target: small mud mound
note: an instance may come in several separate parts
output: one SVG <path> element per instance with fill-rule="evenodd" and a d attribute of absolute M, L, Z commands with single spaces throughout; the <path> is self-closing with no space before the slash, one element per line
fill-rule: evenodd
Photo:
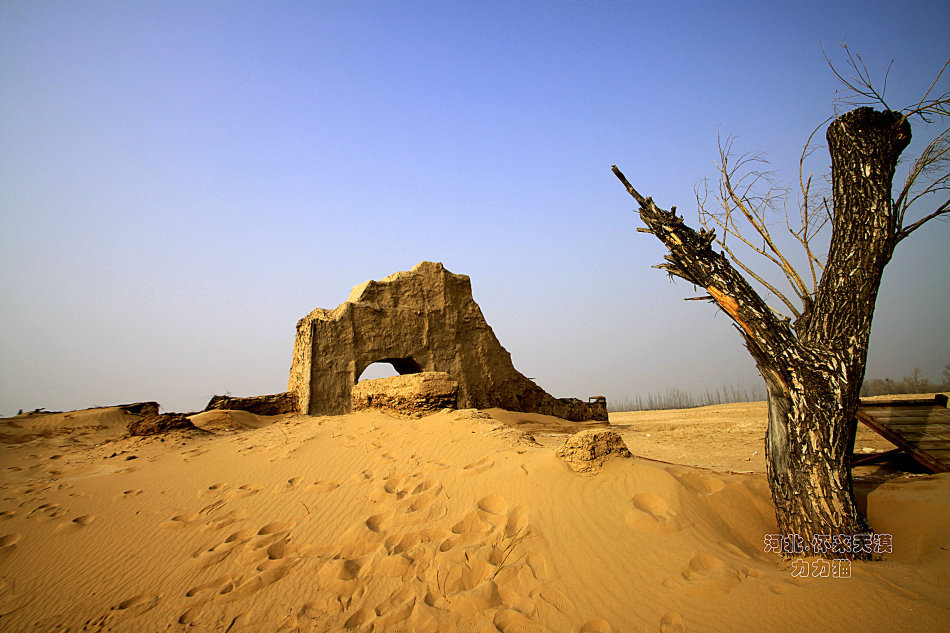
<path fill-rule="evenodd" d="M 593 475 L 598 473 L 606 461 L 612 457 L 631 458 L 632 455 L 619 434 L 615 430 L 602 428 L 586 430 L 571 436 L 556 453 L 574 471 L 583 474 Z"/>

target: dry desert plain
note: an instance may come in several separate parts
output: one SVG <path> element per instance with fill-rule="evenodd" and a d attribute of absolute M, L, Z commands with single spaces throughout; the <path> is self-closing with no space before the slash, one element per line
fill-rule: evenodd
<path fill-rule="evenodd" d="M 761 455 L 767 407 L 761 402 L 657 412 L 614 413 L 609 416 L 635 457 L 611 459 L 596 476 L 577 475 L 554 453 L 569 434 L 585 426 L 545 416 L 493 410 L 445 411 L 414 420 L 372 411 L 329 417 L 294 415 L 263 417 L 240 411 L 210 411 L 191 418 L 201 430 L 146 437 L 127 437 L 128 414 L 114 407 L 55 414 L 22 416 L 0 420 L 0 631 L 247 632 L 301 631 L 618 632 L 947 631 L 950 625 L 950 478 L 875 466 L 857 468 L 859 500 L 878 532 L 892 535 L 892 552 L 882 561 L 850 564 L 849 577 L 820 577 L 764 548 L 765 537 L 777 531 Z M 862 429 L 856 449 L 871 452 L 890 448 L 887 442 Z"/>

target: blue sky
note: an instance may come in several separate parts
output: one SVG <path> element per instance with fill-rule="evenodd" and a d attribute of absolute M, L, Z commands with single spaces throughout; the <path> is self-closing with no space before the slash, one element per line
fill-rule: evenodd
<path fill-rule="evenodd" d="M 943 1 L 894 7 L 893 3 L 385 2 L 0 2 L 0 406 L 0 415 L 37 407 L 64 409 L 156 399 L 168 410 L 199 410 L 212 394 L 251 395 L 285 390 L 296 321 L 315 307 L 336 307 L 353 286 L 432 259 L 471 277 L 475 298 L 518 369 L 557 396 L 604 394 L 613 399 L 676 387 L 695 391 L 760 380 L 736 333 L 712 305 L 680 301 L 695 292 L 649 267 L 661 261 L 664 249 L 653 237 L 635 232 L 634 204 L 609 171 L 616 162 L 641 192 L 678 209 L 695 226 L 694 185 L 715 175 L 718 135 L 735 135 L 737 150 L 766 153 L 777 176 L 793 184 L 802 145 L 815 126 L 832 114 L 837 83 L 822 58 L 821 44 L 840 61 L 838 43 L 846 39 L 878 78 L 893 58 L 887 96 L 899 107 L 919 98 L 950 53 L 946 35 L 950 9 Z M 916 366 L 935 379 L 950 359 L 946 329 L 950 307 L 950 223 L 937 221 L 902 244 L 886 273 L 873 330 L 868 376 L 904 376 Z M 909 156 L 935 132 L 917 124 Z M 814 168 L 829 164 L 822 150 Z"/>

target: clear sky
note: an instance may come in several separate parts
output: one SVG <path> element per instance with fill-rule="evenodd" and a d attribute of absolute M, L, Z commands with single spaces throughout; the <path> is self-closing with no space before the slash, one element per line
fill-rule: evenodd
<path fill-rule="evenodd" d="M 0 1 L 0 415 L 38 407 L 65 409 L 156 399 L 167 410 L 200 410 L 212 394 L 252 395 L 285 391 L 296 321 L 315 307 L 333 308 L 346 299 L 352 286 L 431 260 L 471 277 L 475 299 L 518 369 L 555 395 L 630 397 L 675 386 L 692 392 L 760 380 L 730 321 L 707 303 L 680 301 L 698 292 L 652 268 L 665 252 L 655 237 L 635 232 L 634 203 L 609 171 L 616 162 L 639 190 L 666 208 L 674 204 L 695 227 L 694 185 L 716 175 L 717 135 L 737 135 L 737 150 L 767 153 L 777 176 L 793 184 L 802 145 L 815 127 L 833 113 L 837 83 L 824 62 L 820 44 L 840 61 L 838 43 L 846 39 L 879 78 L 893 57 L 887 96 L 900 107 L 920 96 L 950 54 L 947 2 L 496 2 L 48 2 Z M 949 361 L 950 223 L 937 221 L 902 243 L 885 276 L 873 330 L 868 377 L 902 377 L 918 366 L 935 379 Z M 917 123 L 911 155 L 931 132 Z M 829 165 L 823 149 L 815 170 Z"/>

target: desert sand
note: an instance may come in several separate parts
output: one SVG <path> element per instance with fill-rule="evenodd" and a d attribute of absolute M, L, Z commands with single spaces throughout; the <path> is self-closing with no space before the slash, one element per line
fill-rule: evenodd
<path fill-rule="evenodd" d="M 260 416 L 238 411 L 206 411 L 191 418 L 203 431 L 175 431 L 162 436 L 127 437 L 130 416 L 115 407 L 0 420 L 0 631 L 216 631 L 229 633 L 286 631 L 637 632 L 946 631 L 950 623 L 950 477 L 866 467 L 857 470 L 858 493 L 876 531 L 893 535 L 893 552 L 882 561 L 850 564 L 850 578 L 796 574 L 796 566 L 764 548 L 764 537 L 777 531 L 761 455 L 766 413 L 764 402 L 675 411 L 618 413 L 609 416 L 635 457 L 611 459 L 596 476 L 578 475 L 554 454 L 569 434 L 587 426 L 546 416 L 494 410 L 446 411 L 416 419 L 369 411 L 337 416 Z M 868 452 L 890 448 L 886 441 L 863 431 L 856 446 Z"/>

